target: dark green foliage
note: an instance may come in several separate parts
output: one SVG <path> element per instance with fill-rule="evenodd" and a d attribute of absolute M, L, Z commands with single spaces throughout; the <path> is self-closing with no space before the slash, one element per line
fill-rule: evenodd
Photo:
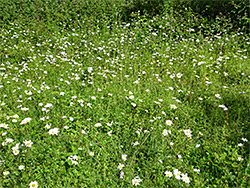
<path fill-rule="evenodd" d="M 141 16 L 145 16 L 149 18 L 151 18 L 164 12 L 164 3 L 166 3 L 166 1 L 162 0 L 125 0 L 125 4 L 122 8 L 121 15 L 121 17 L 123 21 L 129 21 L 134 18 L 135 14 L 139 14 Z"/>
<path fill-rule="evenodd" d="M 199 0 L 197 1 L 193 0 L 189 1 L 185 0 L 174 0 L 174 7 L 176 11 L 185 12 L 191 9 L 191 11 L 195 13 L 200 15 L 209 22 L 211 22 L 211 23 L 216 21 L 222 23 L 223 25 L 219 25 L 222 26 L 222 28 L 224 24 L 230 24 L 230 29 L 234 30 L 238 30 L 238 29 L 243 32 L 248 32 L 249 34 L 250 28 L 250 19 L 249 15 L 250 9 L 250 1 L 248 0 L 219 0 L 221 1 L 215 0 Z"/>

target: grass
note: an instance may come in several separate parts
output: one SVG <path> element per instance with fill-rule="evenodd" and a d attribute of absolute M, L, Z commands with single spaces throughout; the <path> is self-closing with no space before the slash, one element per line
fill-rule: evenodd
<path fill-rule="evenodd" d="M 249 113 L 250 76 L 249 57 L 249 35 L 241 32 L 229 33 L 223 30 L 206 36 L 191 30 L 188 24 L 186 28 L 180 25 L 174 13 L 168 12 L 163 17 L 156 16 L 151 19 L 142 17 L 136 13 L 132 22 L 110 22 L 105 19 L 97 20 L 95 16 L 75 19 L 76 25 L 66 26 L 61 25 L 29 24 L 25 21 L 7 23 L 1 28 L 0 105 L 1 144 L 0 167 L 0 187 L 27 187 L 37 183 L 39 187 L 133 187 L 135 183 L 143 187 L 249 187 Z M 182 31 L 185 35 L 178 35 Z M 59 133 L 53 128 L 58 128 Z"/>

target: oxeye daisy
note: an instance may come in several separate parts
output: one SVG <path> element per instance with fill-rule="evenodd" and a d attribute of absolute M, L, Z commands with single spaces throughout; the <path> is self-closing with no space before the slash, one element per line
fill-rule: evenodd
<path fill-rule="evenodd" d="M 54 134 L 58 135 L 59 131 L 59 128 L 53 128 L 55 129 L 50 129 L 49 132 L 50 135 L 56 135 Z"/>
<path fill-rule="evenodd" d="M 7 132 L 5 132 L 1 134 L 3 135 L 1 136 L 6 136 L 7 134 Z"/>
<path fill-rule="evenodd" d="M 181 73 L 177 73 L 176 77 L 177 76 L 179 78 L 183 77 L 182 76 L 182 74 Z"/>
<path fill-rule="evenodd" d="M 182 174 L 182 179 L 181 177 L 182 181 L 184 181 L 186 183 L 190 183 L 190 180 L 188 176 L 186 175 L 188 174 Z"/>
<path fill-rule="evenodd" d="M 22 170 L 26 167 L 23 165 L 21 165 L 18 167 L 20 171 L 21 170 Z"/>
<path fill-rule="evenodd" d="M 175 178 L 179 180 L 181 179 L 181 172 L 177 169 L 175 169 L 174 172 Z"/>
<path fill-rule="evenodd" d="M 20 151 L 15 149 L 14 151 L 13 149 L 13 154 L 16 155 L 18 155 Z"/>
<path fill-rule="evenodd" d="M 4 170 L 3 175 L 7 175 L 11 172 L 8 171 L 5 171 Z"/>
<path fill-rule="evenodd" d="M 97 123 L 96 122 L 95 127 L 101 127 L 103 125 L 101 123 Z"/>
<path fill-rule="evenodd" d="M 242 141 L 247 142 L 249 141 L 245 138 L 242 138 Z"/>
<path fill-rule="evenodd" d="M 94 156 L 94 152 L 89 152 L 90 157 L 91 156 Z"/>
<path fill-rule="evenodd" d="M 134 97 L 132 94 L 130 97 L 129 95 L 129 99 L 132 99 L 130 100 L 134 99 Z"/>
<path fill-rule="evenodd" d="M 139 184 L 142 180 L 138 177 L 140 176 L 136 176 L 132 181 L 132 184 L 136 186 L 141 184 Z"/>
<path fill-rule="evenodd" d="M 189 129 L 184 129 L 186 130 L 183 130 L 185 135 L 191 134 L 193 132 Z"/>
<path fill-rule="evenodd" d="M 120 170 L 126 165 L 119 163 L 118 168 Z"/>
<path fill-rule="evenodd" d="M 33 143 L 31 140 L 27 141 L 26 139 L 24 142 L 24 143 L 26 147 L 31 147 Z"/>
<path fill-rule="evenodd" d="M 170 126 L 172 125 L 172 121 L 171 120 L 167 120 L 166 123 L 169 127 Z"/>
<path fill-rule="evenodd" d="M 168 171 L 167 171 L 164 173 L 166 177 L 172 177 L 173 176 L 172 172 Z"/>
<path fill-rule="evenodd" d="M 171 132 L 170 130 L 169 130 L 164 129 L 162 134 L 165 136 L 172 133 Z"/>
<path fill-rule="evenodd" d="M 240 161 L 241 161 L 245 160 L 241 157 L 238 157 L 239 162 Z"/>
<path fill-rule="evenodd" d="M 52 124 L 48 125 L 50 124 L 46 124 L 45 128 L 50 129 L 51 125 Z"/>
<path fill-rule="evenodd" d="M 132 144 L 135 146 L 139 145 L 139 142 L 137 141 Z"/>
<path fill-rule="evenodd" d="M 11 138 L 7 138 L 6 141 L 6 143 L 11 143 L 15 141 Z"/>
<path fill-rule="evenodd" d="M 26 118 L 23 120 L 22 121 L 20 124 L 21 125 L 23 125 L 30 122 L 31 120 L 31 118 L 27 117 L 29 118 Z"/>
<path fill-rule="evenodd" d="M 173 104 L 171 104 L 170 107 L 172 109 L 177 109 L 177 106 Z"/>
<path fill-rule="evenodd" d="M 78 160 L 78 156 L 76 155 L 75 155 L 71 157 L 73 158 L 71 159 Z"/>
<path fill-rule="evenodd" d="M 72 159 L 72 164 L 76 164 L 75 165 L 79 163 L 77 161 L 73 161 Z"/>
<path fill-rule="evenodd" d="M 127 160 L 127 155 L 125 154 L 122 155 L 122 160 L 125 161 Z"/>
<path fill-rule="evenodd" d="M 38 183 L 35 181 L 33 182 L 32 182 L 29 184 L 30 188 L 37 188 L 38 187 Z"/>
<path fill-rule="evenodd" d="M 134 107 L 138 106 L 136 104 L 132 102 L 131 105 Z"/>
<path fill-rule="evenodd" d="M 2 123 L 4 124 L 0 124 L 0 127 L 7 129 L 8 129 L 8 124 Z"/>
<path fill-rule="evenodd" d="M 215 94 L 215 97 L 219 98 L 220 99 L 221 99 L 220 94 Z"/>

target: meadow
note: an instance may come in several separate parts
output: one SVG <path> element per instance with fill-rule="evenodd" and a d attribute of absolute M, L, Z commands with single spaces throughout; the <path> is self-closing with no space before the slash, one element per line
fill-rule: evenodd
<path fill-rule="evenodd" d="M 249 33 L 234 27 L 225 17 L 218 17 L 211 22 L 187 9 L 180 14 L 173 6 L 166 5 L 162 12 L 143 12 L 136 9 L 132 12 L 120 11 L 127 1 L 67 1 L 40 1 L 39 7 L 34 1 L 25 1 L 17 3 L 13 1 L 2 1 L 2 10 L 7 11 L 1 16 L 0 54 L 0 187 L 127 187 L 244 187 L 250 187 L 250 129 L 250 56 L 249 51 L 250 38 Z"/>

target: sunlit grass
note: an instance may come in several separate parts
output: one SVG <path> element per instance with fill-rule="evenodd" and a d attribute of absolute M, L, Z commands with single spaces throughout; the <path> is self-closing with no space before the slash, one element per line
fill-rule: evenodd
<path fill-rule="evenodd" d="M 189 30 L 186 37 L 181 36 L 173 37 L 171 20 L 157 17 L 150 20 L 135 19 L 132 23 L 109 23 L 100 20 L 99 25 L 86 25 L 91 18 L 82 19 L 80 28 L 65 29 L 58 27 L 52 28 L 54 32 L 49 33 L 12 23 L 1 32 L 0 97 L 0 129 L 1 133 L 0 160 L 0 185 L 4 187 L 51 187 L 130 187 L 134 185 L 145 187 L 212 187 L 216 185 L 226 187 L 247 187 L 249 180 L 249 78 L 249 38 L 242 33 L 227 34 L 215 33 L 208 37 L 197 35 Z M 158 30 L 154 25 L 163 26 Z"/>

